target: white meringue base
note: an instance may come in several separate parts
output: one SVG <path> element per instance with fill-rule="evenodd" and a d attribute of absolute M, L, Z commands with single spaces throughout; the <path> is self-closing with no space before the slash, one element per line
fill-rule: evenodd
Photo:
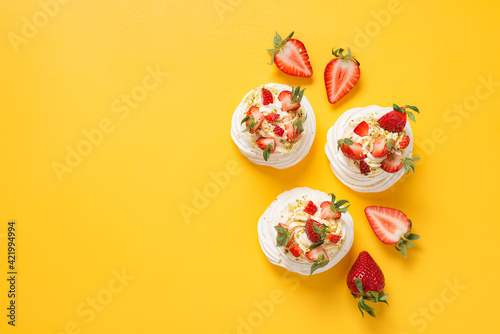
<path fill-rule="evenodd" d="M 284 169 L 293 166 L 302 160 L 308 153 L 314 140 L 316 131 L 316 121 L 313 109 L 307 98 L 303 96 L 301 103 L 304 113 L 308 116 L 303 125 L 304 131 L 300 136 L 298 141 L 294 146 L 292 152 L 282 153 L 276 152 L 271 154 L 266 162 L 263 157 L 263 150 L 250 144 L 247 137 L 250 134 L 242 132 L 246 127 L 241 124 L 241 120 L 245 117 L 249 107 L 245 103 L 245 99 L 255 90 L 251 90 L 242 100 L 234 112 L 232 119 L 231 136 L 241 153 L 254 163 L 261 165 L 265 165 L 279 169 Z M 285 90 L 292 90 L 292 87 L 283 84 L 269 83 L 257 88 L 265 87 L 263 88 L 271 87 L 278 88 L 280 91 Z"/>
<path fill-rule="evenodd" d="M 283 247 L 276 247 L 276 237 L 277 233 L 274 228 L 280 221 L 282 210 L 290 203 L 304 196 L 310 200 L 316 202 L 331 201 L 330 196 L 323 192 L 305 187 L 300 187 L 282 193 L 277 198 L 266 210 L 259 220 L 258 225 L 258 236 L 261 247 L 268 260 L 273 264 L 303 275 L 309 275 L 311 270 L 312 262 L 308 260 L 297 261 L 296 259 L 284 253 Z M 352 217 L 349 213 L 343 213 L 340 219 L 341 229 L 344 236 L 343 244 L 333 254 L 329 253 L 329 263 L 324 267 L 318 269 L 312 274 L 317 274 L 325 271 L 336 265 L 349 251 L 352 245 L 354 238 L 354 225 Z"/>
<path fill-rule="evenodd" d="M 388 173 L 380 169 L 368 175 L 361 174 L 358 167 L 353 164 L 352 160 L 348 159 L 337 147 L 337 141 L 347 136 L 350 131 L 356 126 L 353 122 L 359 118 L 368 117 L 368 114 L 377 119 L 393 109 L 392 107 L 382 107 L 375 105 L 362 108 L 353 108 L 343 113 L 336 122 L 329 130 L 327 134 L 327 142 L 325 146 L 325 151 L 330 163 L 332 171 L 341 182 L 353 190 L 359 192 L 372 193 L 384 191 L 389 188 L 401 178 L 406 171 L 403 169 L 395 173 Z M 412 157 L 413 143 L 413 136 L 409 121 L 407 121 L 404 131 L 410 138 L 410 143 L 403 153 L 403 157 L 408 158 Z"/>

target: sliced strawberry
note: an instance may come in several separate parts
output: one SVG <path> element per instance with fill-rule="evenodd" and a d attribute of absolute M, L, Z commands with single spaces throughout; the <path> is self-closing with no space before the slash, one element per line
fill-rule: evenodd
<path fill-rule="evenodd" d="M 342 237 L 342 236 L 335 234 L 331 233 L 327 235 L 327 239 L 331 242 L 335 244 L 339 242 Z"/>
<path fill-rule="evenodd" d="M 401 156 L 396 154 L 394 154 L 394 158 L 390 155 L 389 155 L 382 161 L 381 168 L 385 171 L 389 173 L 395 173 L 402 169 L 403 168 L 403 164 L 401 161 Z"/>
<path fill-rule="evenodd" d="M 303 252 L 301 248 L 296 244 L 289 248 L 289 249 L 293 256 L 298 257 L 300 257 Z"/>
<path fill-rule="evenodd" d="M 377 157 L 383 157 L 389 154 L 389 149 L 388 149 L 386 144 L 386 140 L 381 138 L 376 138 L 374 142 L 373 147 L 371 152 L 372 156 Z"/>
<path fill-rule="evenodd" d="M 341 212 L 337 211 L 332 211 L 331 208 L 331 203 L 330 201 L 326 201 L 322 203 L 321 202 L 320 208 L 321 206 L 321 219 L 327 220 L 332 219 L 337 219 L 341 218 Z"/>
<path fill-rule="evenodd" d="M 248 117 L 252 117 L 254 118 L 256 123 L 254 127 L 248 131 L 251 133 L 255 133 L 262 123 L 264 119 L 264 115 L 260 112 L 259 108 L 255 106 L 251 106 L 248 111 L 246 116 Z M 247 120 L 246 125 L 248 127 L 249 120 L 248 122 Z"/>
<path fill-rule="evenodd" d="M 410 225 L 410 221 L 404 213 L 398 210 L 384 207 L 372 206 L 365 208 L 365 214 L 371 227 L 378 238 L 385 244 L 395 244 L 409 231 Z"/>
<path fill-rule="evenodd" d="M 361 160 L 366 158 L 366 155 L 363 153 L 361 144 L 355 142 L 351 145 L 347 145 L 343 143 L 341 145 L 341 150 L 342 152 L 347 158 L 355 160 Z"/>
<path fill-rule="evenodd" d="M 318 246 L 320 247 L 317 247 L 308 252 L 306 252 L 306 256 L 308 260 L 314 261 L 319 260 L 321 256 L 324 256 L 327 262 L 329 261 L 328 255 L 327 254 L 323 248 L 324 247 Z"/>
<path fill-rule="evenodd" d="M 266 88 L 262 88 L 261 93 L 262 100 L 262 104 L 265 105 L 272 104 L 273 102 L 273 96 L 271 92 L 267 89 Z"/>
<path fill-rule="evenodd" d="M 309 201 L 307 205 L 303 211 L 311 215 L 314 215 L 317 211 L 318 209 L 316 205 L 311 201 Z"/>
<path fill-rule="evenodd" d="M 314 243 L 323 240 L 326 235 L 323 226 L 318 222 L 312 219 L 308 219 L 306 222 L 305 227 L 305 231 L 307 236 L 310 241 Z M 319 228 L 323 230 L 321 233 L 315 232 L 314 229 L 314 224 Z"/>
<path fill-rule="evenodd" d="M 282 103 L 282 105 L 281 110 L 285 111 L 289 111 L 297 109 L 300 107 L 300 103 L 293 103 L 291 102 L 292 92 L 287 90 L 284 91 L 283 91 L 279 94 L 278 98 Z"/>
<path fill-rule="evenodd" d="M 343 53 L 344 49 L 332 50 L 333 55 L 336 57 L 328 63 L 325 69 L 324 77 L 328 100 L 333 104 L 338 101 L 352 89 L 359 79 L 360 75 L 359 62 L 352 56 L 349 47 L 348 49 L 348 53 L 344 56 Z"/>
<path fill-rule="evenodd" d="M 370 127 L 366 121 L 363 121 L 357 125 L 354 129 L 353 132 L 357 134 L 359 136 L 363 137 L 368 135 Z"/>
<path fill-rule="evenodd" d="M 301 134 L 297 132 L 292 123 L 286 123 L 285 125 L 285 129 L 288 141 L 292 141 L 300 135 Z"/>
<path fill-rule="evenodd" d="M 258 147 L 265 151 L 267 147 L 270 143 L 272 145 L 272 149 L 271 149 L 270 153 L 274 153 L 276 147 L 276 143 L 275 138 L 269 137 L 261 137 L 256 140 L 256 145 L 257 143 Z"/>
<path fill-rule="evenodd" d="M 274 133 L 278 136 L 282 137 L 285 131 L 284 129 L 277 125 L 276 125 L 273 130 Z"/>
<path fill-rule="evenodd" d="M 406 247 L 413 247 L 414 245 L 407 240 L 416 240 L 420 238 L 419 235 L 411 233 L 412 223 L 402 211 L 395 209 L 385 207 L 371 206 L 364 209 L 365 214 L 372 229 L 379 240 L 386 244 L 396 244 L 396 249 L 402 253 L 406 258 Z"/>
<path fill-rule="evenodd" d="M 399 141 L 398 146 L 400 150 L 404 150 L 409 145 L 410 141 L 410 137 L 407 135 L 406 135 Z"/>
<path fill-rule="evenodd" d="M 365 174 L 365 175 L 370 173 L 371 171 L 371 169 L 367 162 L 363 160 L 361 160 L 360 163 L 360 173 Z"/>
<path fill-rule="evenodd" d="M 271 123 L 272 122 L 273 122 L 277 119 L 278 119 L 280 115 L 277 113 L 270 113 L 265 116 L 265 117 L 267 121 Z"/>
<path fill-rule="evenodd" d="M 274 49 L 268 49 L 272 56 L 271 63 L 275 62 L 278 68 L 285 73 L 295 76 L 306 77 L 310 77 L 313 73 L 308 54 L 304 45 L 302 42 L 296 39 L 291 39 L 294 33 L 293 32 L 283 40 L 277 32 L 273 41 Z"/>

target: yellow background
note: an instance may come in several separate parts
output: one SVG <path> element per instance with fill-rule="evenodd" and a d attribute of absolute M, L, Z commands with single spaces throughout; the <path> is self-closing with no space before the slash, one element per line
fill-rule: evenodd
<path fill-rule="evenodd" d="M 498 331 L 497 311 L 498 263 L 498 134 L 500 130 L 500 67 L 498 63 L 500 26 L 498 1 L 249 1 L 63 1 L 44 15 L 42 1 L 2 1 L 0 5 L 0 152 L 1 162 L 0 193 L 1 333 L 291 333 L 319 331 L 354 333 L 436 333 Z M 350 200 L 356 236 L 351 252 L 335 268 L 310 278 L 290 274 L 266 261 L 257 239 L 257 219 L 280 192 L 304 185 Z M 417 105 L 421 111 L 412 127 L 416 139 L 417 173 L 400 181 L 395 188 L 378 194 L 357 194 L 341 184 L 331 172 L 324 150 L 327 130 L 346 109 L 374 104 L 389 106 L 394 103 Z M 240 154 L 230 137 L 230 120 L 235 107 L 250 89 L 269 82 L 303 86 L 317 116 L 317 134 L 309 155 L 292 169 L 280 170 L 254 165 Z M 345 283 L 347 272 L 361 250 L 368 250 L 384 271 L 390 306 L 376 305 L 377 318 L 361 317 Z M 381 205 L 401 209 L 414 221 L 414 232 L 422 235 L 406 260 L 393 248 L 377 241 L 362 212 L 367 205 Z M 327 102 L 322 73 L 334 47 L 351 46 L 361 64 L 361 79 L 354 89 L 335 106 Z M 307 80 L 288 76 L 267 64 L 275 30 L 284 36 L 291 32 L 306 45 L 315 74 Z M 17 322 L 15 327 L 7 326 L 6 235 L 9 220 L 17 222 Z M 82 131 L 97 129 L 102 121 L 112 128 L 81 162 L 58 178 L 53 162 L 64 164 L 69 150 L 87 140 Z M 124 95 L 139 94 L 149 67 L 168 73 L 126 117 L 111 106 Z M 229 166 L 233 172 L 227 183 L 214 188 L 211 173 L 224 173 Z M 196 192 L 208 189 L 211 197 L 195 204 Z M 123 270 L 129 278 L 121 286 L 114 276 Z M 92 318 L 88 302 L 94 298 L 100 303 Z M 180 212 L 188 206 L 197 211 L 186 219 Z M 23 26 L 35 20 L 39 27 L 32 31 Z M 455 281 L 461 286 L 454 292 L 447 287 Z"/>

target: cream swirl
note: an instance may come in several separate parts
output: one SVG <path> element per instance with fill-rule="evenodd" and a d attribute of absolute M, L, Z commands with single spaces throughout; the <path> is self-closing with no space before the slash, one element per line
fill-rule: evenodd
<path fill-rule="evenodd" d="M 375 125 L 378 126 L 377 120 L 385 114 L 394 109 L 390 107 L 385 108 L 375 105 L 366 107 L 350 109 L 342 114 L 336 122 L 329 130 L 327 134 L 327 142 L 325 147 L 325 151 L 330 163 L 331 169 L 338 179 L 347 186 L 356 191 L 361 192 L 380 192 L 389 188 L 402 177 L 405 172 L 403 169 L 395 173 L 388 173 L 379 168 L 385 157 L 381 158 L 376 158 L 372 156 L 369 149 L 373 143 L 372 138 L 364 139 L 353 133 L 354 128 L 363 120 L 367 121 L 371 126 Z M 368 156 L 365 160 L 370 166 L 372 171 L 367 176 L 361 173 L 359 167 L 354 160 L 347 158 L 337 147 L 337 141 L 343 138 L 351 138 L 355 141 L 361 143 L 363 147 L 363 152 Z M 402 155 L 405 159 L 412 157 L 413 141 L 413 136 L 409 122 L 408 120 L 405 127 L 400 133 L 391 133 L 382 129 L 377 129 L 378 135 L 386 139 L 392 139 L 397 143 L 405 134 L 409 136 L 410 140 L 410 144 L 403 150 Z"/>
<path fill-rule="evenodd" d="M 300 102 L 301 106 L 295 114 L 281 111 L 281 103 L 278 99 L 279 92 L 286 90 L 292 90 L 291 86 L 273 83 L 269 83 L 256 88 L 247 93 L 234 112 L 232 119 L 231 136 L 241 153 L 254 163 L 273 167 L 278 169 L 282 169 L 290 167 L 301 161 L 308 153 L 315 137 L 316 127 L 316 122 L 314 112 L 307 98 L 304 96 Z M 242 119 L 246 117 L 248 110 L 252 105 L 258 105 L 260 111 L 266 114 L 273 112 L 279 113 L 278 124 L 282 124 L 295 121 L 299 113 L 303 114 L 308 117 L 303 124 L 304 131 L 300 135 L 294 142 L 289 142 L 284 139 L 287 137 L 279 136 L 273 131 L 274 126 L 264 120 L 261 126 L 255 134 L 244 132 L 245 124 L 241 124 Z M 256 145 L 255 140 L 259 137 L 272 137 L 276 139 L 276 148 L 267 161 L 263 157 L 263 150 Z M 264 107 L 260 100 L 261 92 L 261 88 L 266 88 L 273 92 L 274 102 Z"/>
<path fill-rule="evenodd" d="M 343 213 L 340 219 L 330 222 L 320 219 L 320 204 L 325 201 L 331 201 L 329 195 L 323 192 L 305 187 L 300 187 L 280 194 L 277 198 L 266 210 L 259 220 L 258 225 L 258 236 L 261 247 L 268 260 L 272 263 L 293 272 L 296 272 L 303 275 L 309 275 L 313 262 L 307 259 L 304 255 L 308 248 L 313 243 L 308 239 L 304 229 L 305 221 L 310 218 L 328 225 L 332 228 L 333 232 L 342 236 L 339 242 L 335 244 L 326 241 L 322 246 L 328 256 L 329 260 L 328 264 L 324 267 L 318 269 L 312 274 L 316 274 L 327 270 L 331 268 L 341 260 L 349 251 L 352 245 L 354 237 L 354 226 L 352 218 L 349 213 Z M 276 247 L 276 239 L 277 233 L 274 227 L 281 223 L 289 224 L 289 226 L 294 232 L 295 243 L 302 249 L 303 253 L 300 257 L 296 258 L 289 252 L 285 252 L 283 247 Z M 313 201 L 318 207 L 318 212 L 312 216 L 302 211 L 308 201 Z"/>

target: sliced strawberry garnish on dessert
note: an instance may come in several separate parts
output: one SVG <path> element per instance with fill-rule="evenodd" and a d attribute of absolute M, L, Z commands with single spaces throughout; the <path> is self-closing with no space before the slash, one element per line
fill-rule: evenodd
<path fill-rule="evenodd" d="M 415 118 L 414 114 L 406 109 L 410 109 L 414 111 L 419 113 L 418 107 L 406 105 L 400 107 L 393 103 L 393 109 L 395 110 L 390 111 L 384 115 L 378 120 L 379 126 L 385 130 L 392 132 L 399 132 L 403 130 L 406 124 L 407 120 L 407 115 L 410 120 L 415 122 Z"/>
<path fill-rule="evenodd" d="M 376 303 L 380 302 L 387 303 L 386 300 L 389 296 L 383 292 L 385 285 L 385 278 L 383 272 L 367 251 L 362 251 L 349 271 L 347 278 L 347 285 L 353 296 L 360 299 L 358 303 L 358 307 L 364 317 L 363 311 L 365 311 L 373 317 L 375 318 L 374 309 L 367 304 L 366 301 L 371 301 Z"/>
<path fill-rule="evenodd" d="M 320 208 L 321 206 L 321 219 L 326 219 L 324 220 L 333 219 L 337 219 L 341 218 L 341 213 L 346 213 L 350 205 L 346 207 L 341 207 L 343 205 L 349 203 L 347 202 L 349 201 L 345 200 L 336 201 L 336 196 L 332 193 L 328 194 L 332 197 L 332 201 L 326 201 L 322 203 L 321 202 Z"/>
<path fill-rule="evenodd" d="M 262 123 L 264 119 L 264 115 L 260 112 L 259 108 L 255 106 L 251 106 L 248 111 L 245 118 L 240 122 L 242 123 L 246 122 L 246 129 L 242 131 L 244 132 L 248 131 L 251 133 L 255 133 L 255 131 L 259 128 Z"/>
<path fill-rule="evenodd" d="M 376 138 L 374 141 L 373 146 L 371 152 L 372 156 L 377 157 L 383 157 L 389 154 L 389 150 L 386 144 L 386 140 L 382 138 Z"/>
<path fill-rule="evenodd" d="M 276 144 L 276 142 L 275 138 L 271 137 L 261 137 L 256 140 L 256 142 L 257 146 L 263 150 L 263 156 L 266 161 L 267 161 L 270 155 L 270 154 L 275 152 Z"/>
<path fill-rule="evenodd" d="M 296 88 L 292 87 L 292 91 L 286 90 L 282 91 L 278 96 L 278 100 L 281 101 L 282 105 L 281 110 L 284 111 L 289 111 L 297 109 L 300 107 L 300 103 L 303 97 L 303 96 L 305 89 L 301 90 L 300 91 L 300 86 L 296 87 Z"/>
<path fill-rule="evenodd" d="M 365 214 L 372 229 L 379 240 L 386 244 L 396 244 L 396 249 L 402 253 L 405 258 L 406 256 L 406 247 L 411 247 L 415 246 L 408 240 L 415 240 L 419 239 L 419 235 L 411 233 L 412 223 L 402 211 L 395 209 L 384 207 L 372 206 L 365 208 Z"/>
<path fill-rule="evenodd" d="M 302 42 L 296 39 L 291 39 L 294 33 L 293 32 L 283 40 L 280 35 L 276 32 L 273 42 L 274 49 L 268 49 L 268 52 L 272 55 L 271 66 L 274 61 L 279 69 L 285 73 L 290 75 L 304 77 L 310 77 L 313 73 L 308 54 L 304 45 Z"/>
<path fill-rule="evenodd" d="M 310 241 L 314 243 L 322 241 L 326 236 L 326 225 L 320 223 L 312 219 L 308 219 L 306 222 L 305 227 L 305 231 L 307 236 Z"/>
<path fill-rule="evenodd" d="M 273 130 L 274 133 L 278 136 L 282 137 L 285 131 L 284 129 L 277 125 L 276 125 Z"/>
<path fill-rule="evenodd" d="M 398 146 L 400 150 L 404 150 L 409 145 L 410 141 L 410 137 L 407 135 L 406 135 L 399 141 Z"/>
<path fill-rule="evenodd" d="M 341 235 L 336 235 L 338 234 L 329 233 L 331 234 L 328 234 L 326 238 L 331 242 L 335 244 L 339 242 L 342 237 Z"/>
<path fill-rule="evenodd" d="M 363 160 L 361 160 L 360 163 L 360 173 L 365 175 L 370 173 L 371 171 L 371 169 L 367 162 Z"/>
<path fill-rule="evenodd" d="M 346 138 L 344 139 L 340 139 L 338 142 L 338 146 L 341 150 L 342 152 L 347 158 L 355 160 L 361 160 L 366 158 L 366 155 L 363 153 L 361 144 L 354 142 L 350 139 Z"/>
<path fill-rule="evenodd" d="M 318 209 L 316 205 L 311 201 L 309 201 L 307 205 L 303 211 L 311 215 L 314 215 L 317 211 Z"/>
<path fill-rule="evenodd" d="M 312 275 L 314 271 L 318 269 L 327 265 L 329 261 L 328 255 L 325 251 L 322 246 L 318 246 L 307 252 L 306 251 L 306 256 L 310 261 L 314 261 L 313 266 L 312 264 L 310 274 Z"/>
<path fill-rule="evenodd" d="M 268 122 L 273 122 L 277 119 L 278 119 L 280 115 L 277 113 L 270 113 L 265 116 L 265 117 Z"/>
<path fill-rule="evenodd" d="M 359 79 L 360 75 L 359 63 L 351 54 L 350 48 L 348 48 L 348 54 L 343 55 L 344 49 L 332 50 L 333 55 L 336 57 L 328 63 L 325 69 L 324 77 L 328 100 L 332 105 L 338 101 L 352 89 Z"/>
<path fill-rule="evenodd" d="M 265 105 L 272 104 L 273 102 L 273 96 L 271 92 L 267 89 L 266 88 L 262 88 L 261 93 L 262 100 L 262 104 Z"/>
<path fill-rule="evenodd" d="M 285 126 L 286 133 L 288 141 L 292 141 L 294 140 L 296 136 L 296 132 L 294 127 L 292 123 L 286 123 Z"/>
<path fill-rule="evenodd" d="M 415 167 L 413 163 L 414 162 L 419 160 L 419 158 L 402 158 L 402 156 L 398 154 L 390 154 L 382 161 L 381 168 L 385 171 L 389 173 L 396 173 L 404 167 L 406 174 L 410 172 L 410 167 L 415 173 Z"/>
<path fill-rule="evenodd" d="M 366 121 L 363 121 L 357 125 L 354 129 L 353 132 L 357 134 L 359 136 L 363 137 L 368 135 L 370 127 Z"/>
<path fill-rule="evenodd" d="M 289 249 L 293 256 L 298 257 L 300 257 L 303 252 L 301 248 L 296 244 L 292 246 Z"/>

